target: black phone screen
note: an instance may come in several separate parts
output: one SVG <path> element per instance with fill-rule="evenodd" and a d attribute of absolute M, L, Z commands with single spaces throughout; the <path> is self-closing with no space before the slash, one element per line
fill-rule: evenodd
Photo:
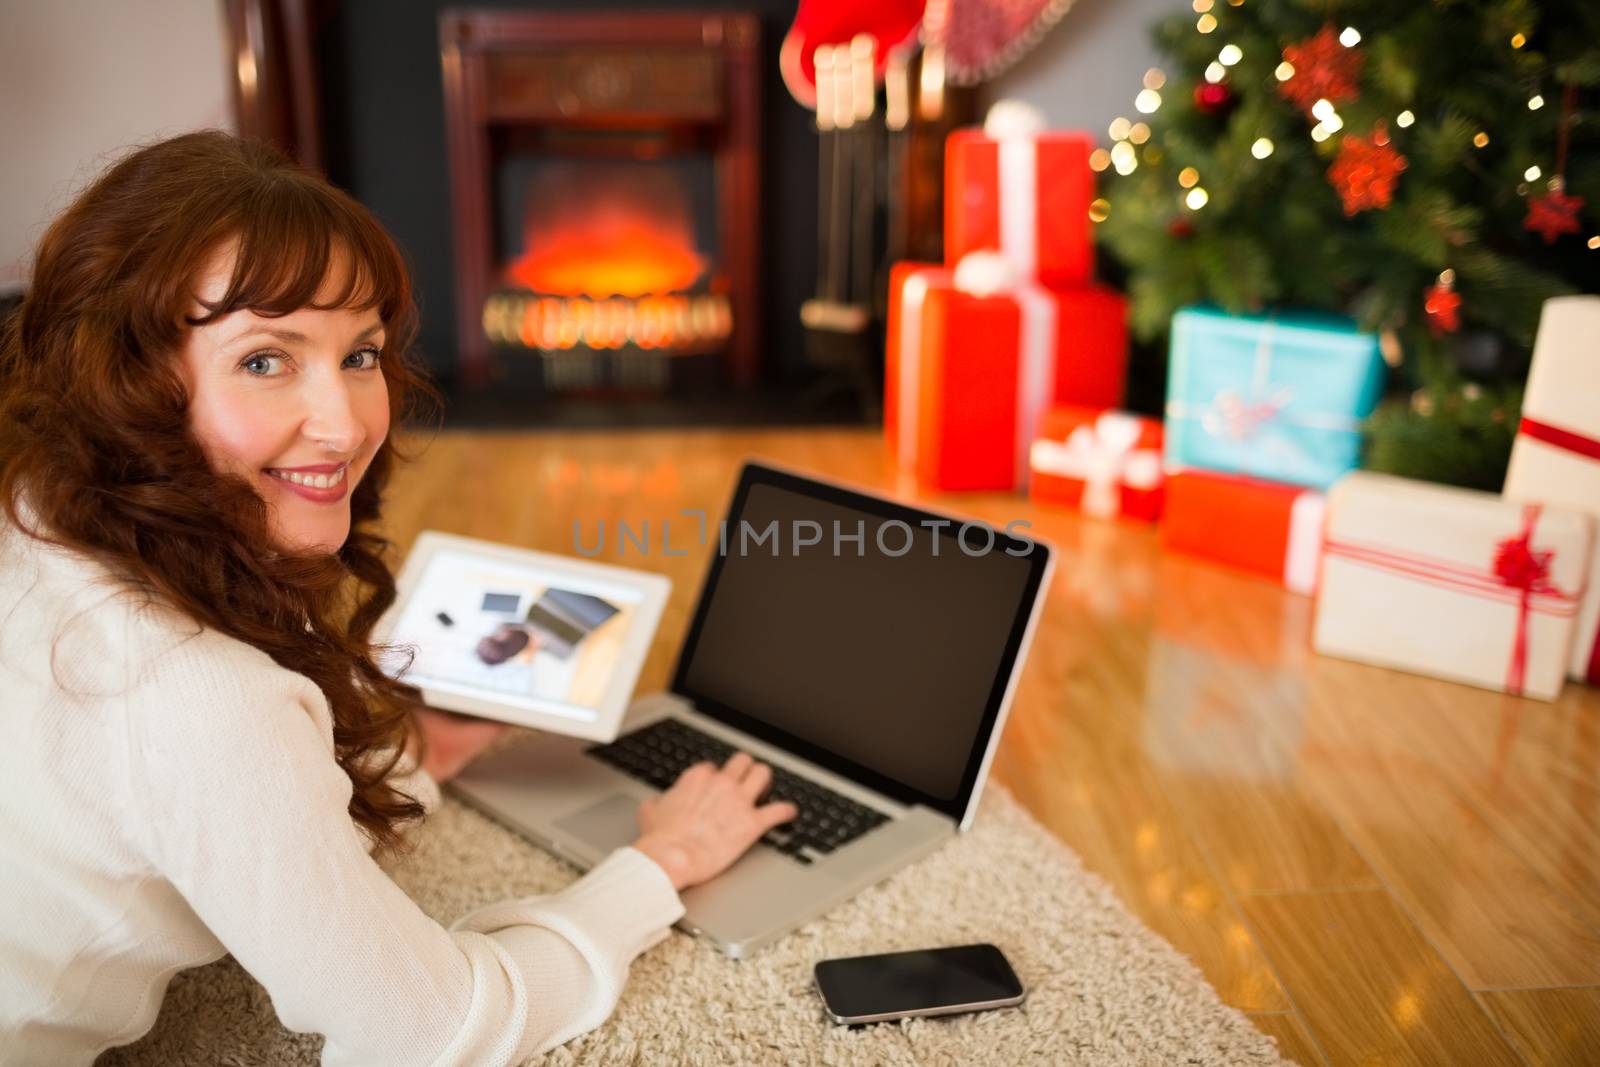
<path fill-rule="evenodd" d="M 948 1006 L 989 1003 L 1021 997 L 1022 985 L 1003 954 L 992 944 L 972 945 L 825 960 L 815 966 L 815 978 L 825 1004 L 835 1016 L 854 1017 L 898 1013 L 917 1013 Z"/>

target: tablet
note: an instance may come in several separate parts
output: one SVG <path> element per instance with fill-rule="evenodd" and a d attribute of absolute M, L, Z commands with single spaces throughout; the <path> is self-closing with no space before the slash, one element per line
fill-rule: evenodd
<path fill-rule="evenodd" d="M 378 663 L 388 674 L 419 688 L 428 705 L 597 741 L 614 740 L 661 616 L 672 583 L 665 576 L 428 530 L 419 535 L 397 578 L 397 599 L 375 627 L 375 640 L 393 647 L 379 650 Z"/>

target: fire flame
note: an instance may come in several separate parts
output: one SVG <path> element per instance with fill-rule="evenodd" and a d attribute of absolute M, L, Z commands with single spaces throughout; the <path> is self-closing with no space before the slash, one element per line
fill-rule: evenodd
<path fill-rule="evenodd" d="M 706 270 L 707 260 L 696 252 L 687 199 L 671 173 L 646 166 L 589 165 L 550 170 L 529 186 L 525 231 L 525 253 L 506 268 L 509 282 L 539 294 L 596 298 L 637 297 L 690 290 Z"/>

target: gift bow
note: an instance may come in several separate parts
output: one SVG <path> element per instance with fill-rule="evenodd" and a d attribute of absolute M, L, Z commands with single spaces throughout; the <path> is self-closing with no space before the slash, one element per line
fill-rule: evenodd
<path fill-rule="evenodd" d="M 1525 505 L 1523 526 L 1518 534 L 1504 539 L 1497 543 L 1493 566 L 1494 575 L 1507 587 L 1520 593 L 1517 625 L 1512 656 L 1508 669 L 1507 688 L 1514 695 L 1520 694 L 1524 685 L 1527 655 L 1527 632 L 1532 596 L 1536 593 L 1547 595 L 1559 592 L 1549 581 L 1550 563 L 1554 553 L 1550 550 L 1535 552 L 1531 546 L 1532 535 L 1540 510 L 1539 504 Z"/>
<path fill-rule="evenodd" d="M 1119 486 L 1145 490 L 1156 488 L 1162 479 L 1161 456 L 1156 450 L 1136 448 L 1142 429 L 1138 417 L 1116 412 L 1104 412 L 1092 423 L 1074 427 L 1065 442 L 1038 440 L 1033 443 L 1029 457 L 1034 471 L 1083 480 L 1085 485 L 1080 507 L 1084 512 L 1100 517 L 1113 517 L 1120 509 Z"/>
<path fill-rule="evenodd" d="M 1258 433 L 1263 425 L 1277 418 L 1293 398 L 1293 389 L 1287 385 L 1259 401 L 1248 403 L 1238 391 L 1230 388 L 1219 391 L 1210 410 L 1203 416 L 1202 427 L 1214 436 L 1225 436 L 1238 442 Z"/>

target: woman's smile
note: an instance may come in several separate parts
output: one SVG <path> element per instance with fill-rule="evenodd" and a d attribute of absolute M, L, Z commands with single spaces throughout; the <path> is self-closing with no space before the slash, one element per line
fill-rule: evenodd
<path fill-rule="evenodd" d="M 330 504 L 342 501 L 348 492 L 347 472 L 349 464 L 347 463 L 288 469 L 282 468 L 266 468 L 264 472 L 276 483 L 304 498 L 320 504 Z"/>

